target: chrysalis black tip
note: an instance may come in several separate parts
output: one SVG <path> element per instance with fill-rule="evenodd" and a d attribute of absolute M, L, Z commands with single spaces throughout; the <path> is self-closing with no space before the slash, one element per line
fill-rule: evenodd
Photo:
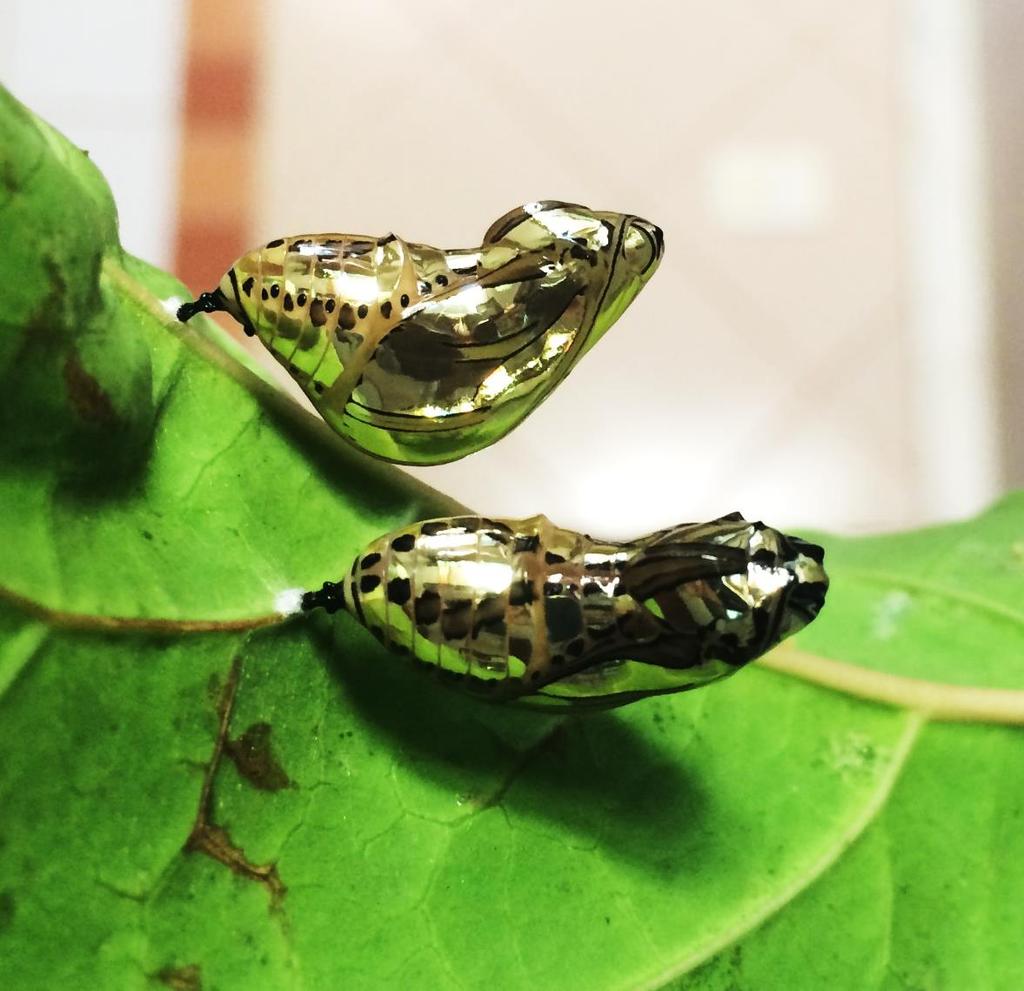
<path fill-rule="evenodd" d="M 207 313 L 226 310 L 225 297 L 219 288 L 209 292 L 203 292 L 194 302 L 186 302 L 179 307 L 176 313 L 177 319 L 182 322 L 186 322 L 197 313 L 202 312 Z"/>
<path fill-rule="evenodd" d="M 317 608 L 322 608 L 329 613 L 333 613 L 345 607 L 343 583 L 328 582 L 324 583 L 321 589 L 316 591 L 308 591 L 303 594 L 301 601 L 301 610 L 307 612 Z"/>

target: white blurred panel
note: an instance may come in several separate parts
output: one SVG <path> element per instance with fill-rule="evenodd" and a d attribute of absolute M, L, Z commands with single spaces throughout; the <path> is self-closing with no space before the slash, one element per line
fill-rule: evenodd
<path fill-rule="evenodd" d="M 103 0 L 91 4 L 75 0 L 5 0 L 0 41 L 0 77 L 17 98 L 87 151 L 110 182 L 119 211 L 122 240 L 128 250 L 166 267 L 171 261 L 175 230 L 176 184 L 186 4 L 174 0 Z"/>
<path fill-rule="evenodd" d="M 832 203 L 832 166 L 823 160 L 821 147 L 814 146 L 786 145 L 776 146 L 756 144 L 750 147 L 738 146 L 721 149 L 710 158 L 706 177 L 709 206 L 715 220 L 727 229 L 752 234 L 801 232 L 818 228 L 829 219 Z"/>
<path fill-rule="evenodd" d="M 911 290 L 902 171 L 905 148 L 900 66 L 907 49 L 901 6 L 882 0 L 853 4 L 807 0 L 696 2 L 523 2 L 468 8 L 464 3 L 356 2 L 320 7 L 311 33 L 308 4 L 290 0 L 269 7 L 256 225 L 260 236 L 329 229 L 384 233 L 445 245 L 473 245 L 493 219 L 524 200 L 561 198 L 643 215 L 666 229 L 666 256 L 660 271 L 614 329 L 530 419 L 499 444 L 464 461 L 416 473 L 485 512 L 512 515 L 538 512 L 597 533 L 624 533 L 737 509 L 781 525 L 799 523 L 847 529 L 908 525 L 965 506 L 936 500 L 918 461 L 928 426 L 918 414 L 919 366 L 907 327 L 916 299 Z M 988 455 L 967 445 L 955 467 L 977 494 L 991 490 Z M 979 401 L 977 375 L 949 384 L 966 407 Z"/>
<path fill-rule="evenodd" d="M 917 372 L 913 394 L 924 512 L 936 517 L 974 512 L 992 497 L 998 477 L 997 401 L 988 250 L 983 126 L 979 95 L 981 81 L 977 63 L 979 47 L 977 14 L 973 0 L 912 0 L 905 74 L 907 92 L 908 150 L 905 175 L 909 258 L 908 342 Z"/>

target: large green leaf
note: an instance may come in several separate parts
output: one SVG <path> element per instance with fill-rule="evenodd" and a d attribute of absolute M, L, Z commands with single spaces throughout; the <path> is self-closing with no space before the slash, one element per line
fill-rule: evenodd
<path fill-rule="evenodd" d="M 1024 496 L 1011 497 L 976 522 L 894 537 L 827 541 L 834 583 L 828 608 L 798 644 L 720 686 L 569 721 L 462 699 L 408 669 L 347 618 L 265 625 L 280 591 L 334 577 L 366 540 L 405 521 L 451 510 L 453 502 L 351 451 L 271 388 L 212 324 L 182 329 L 166 312 L 182 287 L 120 251 L 108 189 L 85 157 L 7 96 L 0 101 L 0 387 L 0 979 L 6 988 L 180 988 L 1018 988 L 1024 967 L 1024 737 L 1012 724 L 1024 722 Z"/>

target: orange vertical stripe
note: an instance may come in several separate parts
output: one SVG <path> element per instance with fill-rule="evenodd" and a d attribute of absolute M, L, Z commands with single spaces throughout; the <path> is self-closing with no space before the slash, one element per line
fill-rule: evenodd
<path fill-rule="evenodd" d="M 260 48 L 259 6 L 234 0 L 213 4 L 191 0 L 188 21 L 184 103 L 178 182 L 178 226 L 175 248 L 175 271 L 194 294 L 215 286 L 230 263 L 249 246 L 253 177 L 251 164 L 255 153 L 256 109 L 259 59 L 252 54 Z"/>

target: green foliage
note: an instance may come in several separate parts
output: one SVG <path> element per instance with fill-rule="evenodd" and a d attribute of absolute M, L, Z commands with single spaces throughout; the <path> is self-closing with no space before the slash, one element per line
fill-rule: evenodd
<path fill-rule="evenodd" d="M 1024 969 L 1024 741 L 1018 728 L 990 724 L 984 703 L 963 706 L 964 724 L 932 723 L 917 707 L 886 707 L 758 666 L 717 687 L 570 721 L 467 701 L 408 670 L 350 620 L 259 625 L 281 590 L 334 578 L 365 541 L 405 521 L 449 511 L 451 501 L 351 451 L 270 388 L 213 326 L 177 327 L 160 303 L 184 292 L 172 279 L 121 253 L 109 190 L 84 156 L 4 94 L 0 100 L 0 286 L 0 417 L 0 958 L 5 988 L 478 988 L 522 989 L 1013 988 Z M 1024 498 L 1016 496 L 972 524 L 871 540 L 827 540 L 834 582 L 829 604 L 800 647 L 858 665 L 868 687 L 894 673 L 955 686 L 996 687 L 1024 719 Z"/>

